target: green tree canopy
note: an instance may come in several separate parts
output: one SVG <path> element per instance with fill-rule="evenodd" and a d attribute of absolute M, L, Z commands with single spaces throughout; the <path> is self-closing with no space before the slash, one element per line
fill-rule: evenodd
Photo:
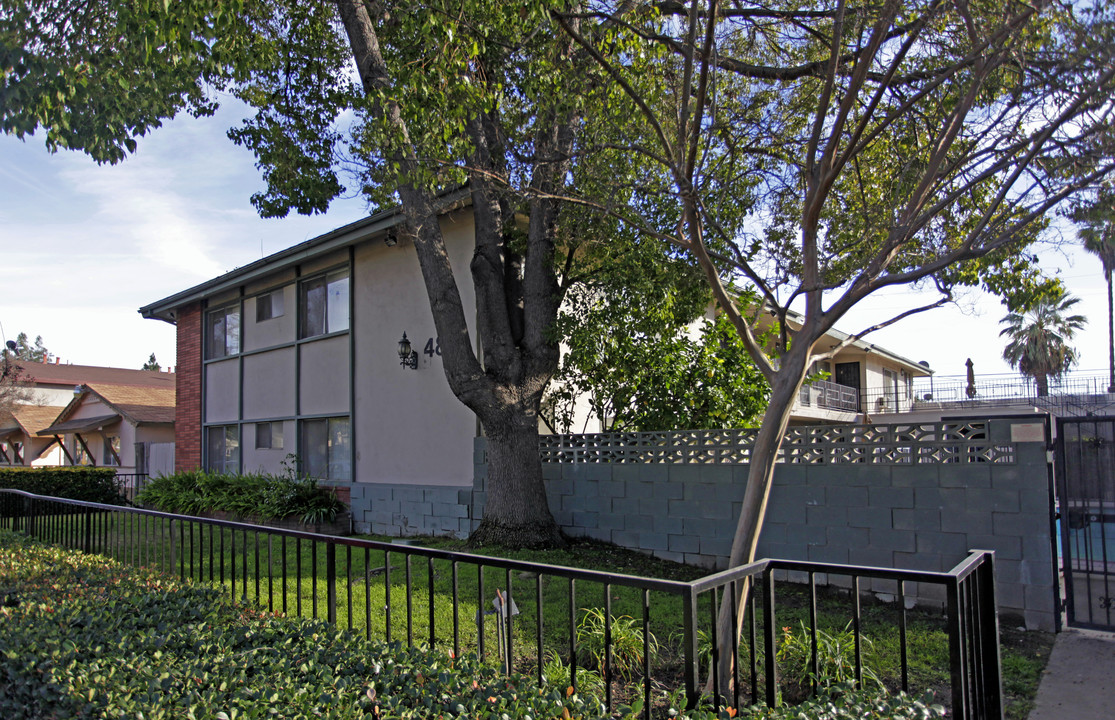
<path fill-rule="evenodd" d="M 1000 336 L 1007 336 L 1008 343 L 1003 352 L 1003 358 L 1025 376 L 1035 379 L 1038 396 L 1043 397 L 1049 394 L 1049 379 L 1057 380 L 1077 362 L 1077 353 L 1070 343 L 1074 336 L 1087 322 L 1086 316 L 1069 314 L 1081 299 L 1068 294 L 1062 290 L 1040 299 L 1026 312 L 1010 312 L 999 322 L 1006 325 L 1000 332 Z"/>

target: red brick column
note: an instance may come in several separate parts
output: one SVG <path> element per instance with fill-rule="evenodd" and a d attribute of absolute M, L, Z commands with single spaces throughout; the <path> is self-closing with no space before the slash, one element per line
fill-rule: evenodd
<path fill-rule="evenodd" d="M 201 447 L 202 439 L 201 415 L 202 407 L 202 312 L 199 303 L 178 309 L 177 327 L 175 451 L 175 470 L 186 471 L 200 468 L 202 459 Z"/>

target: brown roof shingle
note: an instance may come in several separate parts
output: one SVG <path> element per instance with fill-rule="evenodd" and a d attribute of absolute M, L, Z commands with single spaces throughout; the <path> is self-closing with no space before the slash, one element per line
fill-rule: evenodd
<path fill-rule="evenodd" d="M 164 387 L 175 388 L 175 373 L 137 370 L 122 368 L 26 362 L 22 362 L 18 365 L 26 379 L 33 384 L 44 385 L 110 384 L 149 387 Z"/>

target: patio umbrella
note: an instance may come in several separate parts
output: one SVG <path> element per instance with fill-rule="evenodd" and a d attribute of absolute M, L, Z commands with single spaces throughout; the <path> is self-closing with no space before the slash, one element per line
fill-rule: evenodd
<path fill-rule="evenodd" d="M 969 398 L 973 398 L 976 396 L 977 392 L 975 385 L 974 364 L 972 360 L 968 358 L 965 363 L 967 368 L 967 382 L 966 393 Z"/>

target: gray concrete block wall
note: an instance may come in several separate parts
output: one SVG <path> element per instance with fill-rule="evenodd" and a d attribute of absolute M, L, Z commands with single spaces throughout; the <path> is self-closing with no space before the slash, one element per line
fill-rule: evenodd
<path fill-rule="evenodd" d="M 1014 463 L 856 464 L 782 464 L 777 468 L 758 555 L 778 558 L 947 572 L 973 549 L 995 550 L 1000 610 L 1023 620 L 1027 627 L 1052 631 L 1056 625 L 1047 461 L 1044 443 L 1015 443 Z M 559 463 L 543 465 L 551 511 L 567 535 L 588 537 L 642 550 L 662 558 L 716 569 L 725 568 L 743 495 L 747 465 Z M 478 439 L 472 522 L 477 522 L 484 497 L 484 440 Z M 1010 420 L 993 421 L 990 430 L 993 443 L 1010 444 Z M 907 592 L 923 601 L 942 602 L 943 594 L 930 586 L 918 584 Z M 865 587 L 881 594 L 896 594 L 894 582 L 865 583 Z"/>
<path fill-rule="evenodd" d="M 472 487 L 388 484 L 351 483 L 351 505 L 354 532 L 371 533 L 395 537 L 440 536 L 466 537 L 473 527 L 469 516 L 473 502 Z"/>

